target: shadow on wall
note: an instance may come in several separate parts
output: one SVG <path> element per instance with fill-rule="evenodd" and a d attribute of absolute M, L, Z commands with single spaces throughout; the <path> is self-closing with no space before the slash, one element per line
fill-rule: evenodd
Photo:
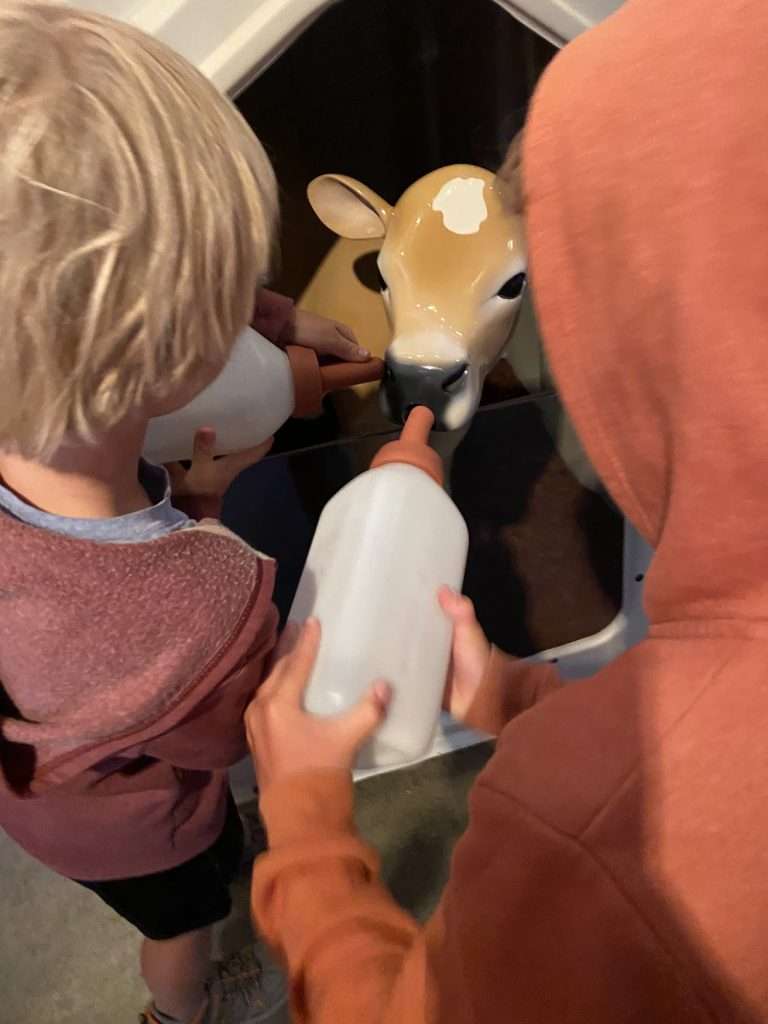
<path fill-rule="evenodd" d="M 610 623 L 621 604 L 623 527 L 621 516 L 600 497 L 578 483 L 556 451 L 543 419 L 543 410 L 558 400 L 554 396 L 516 402 L 477 414 L 465 441 L 457 450 L 453 463 L 452 494 L 470 526 L 470 548 L 464 590 L 475 601 L 478 617 L 491 640 L 505 650 L 523 656 L 588 636 Z"/>

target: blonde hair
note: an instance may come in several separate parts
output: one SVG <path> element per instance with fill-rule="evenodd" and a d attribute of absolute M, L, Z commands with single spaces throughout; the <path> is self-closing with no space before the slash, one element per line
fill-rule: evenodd
<path fill-rule="evenodd" d="M 273 171 L 264 150 L 234 106 L 183 58 L 144 33 L 107 17 L 37 0 L 17 0 L 0 5 L 0 448 L 43 461 L 67 440 L 88 442 L 152 399 L 168 395 L 202 366 L 221 362 L 252 312 L 255 294 L 267 273 L 277 219 L 277 199 Z"/>

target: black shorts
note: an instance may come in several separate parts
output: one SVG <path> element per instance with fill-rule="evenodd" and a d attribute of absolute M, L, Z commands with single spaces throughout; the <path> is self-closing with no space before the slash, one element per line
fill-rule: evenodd
<path fill-rule="evenodd" d="M 226 918 L 231 910 L 230 886 L 237 874 L 242 860 L 244 845 L 243 826 L 233 798 L 230 793 L 225 823 L 219 837 L 212 846 L 187 862 L 167 870 L 139 877 L 104 881 L 77 881 L 81 885 L 93 892 L 122 917 L 134 926 L 148 939 L 167 940 L 211 925 Z"/>

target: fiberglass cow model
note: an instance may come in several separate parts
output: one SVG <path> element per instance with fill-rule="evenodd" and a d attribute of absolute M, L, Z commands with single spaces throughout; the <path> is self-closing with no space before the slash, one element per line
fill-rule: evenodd
<path fill-rule="evenodd" d="M 411 407 L 423 403 L 434 412 L 437 430 L 452 433 L 440 447 L 445 456 L 456 447 L 479 404 L 484 379 L 503 355 L 517 322 L 526 281 L 526 252 L 521 215 L 510 208 L 493 174 L 477 166 L 457 165 L 435 170 L 412 185 L 393 208 L 362 183 L 341 175 L 322 175 L 308 186 L 309 201 L 321 221 L 343 239 L 377 240 L 380 285 L 392 332 L 385 353 L 386 371 L 379 399 L 388 418 L 400 424 Z"/>

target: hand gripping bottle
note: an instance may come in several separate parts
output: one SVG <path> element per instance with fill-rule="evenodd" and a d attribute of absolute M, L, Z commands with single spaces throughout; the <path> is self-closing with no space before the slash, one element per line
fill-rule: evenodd
<path fill-rule="evenodd" d="M 191 458 L 194 434 L 202 426 L 216 429 L 216 454 L 225 454 L 253 447 L 270 437 L 291 416 L 310 416 L 320 412 L 322 398 L 328 392 L 379 379 L 383 369 L 382 360 L 374 359 L 364 363 L 336 363 L 321 366 L 314 351 L 296 346 L 288 346 L 284 352 L 248 326 L 237 338 L 229 359 L 219 375 L 186 406 L 150 421 L 145 442 L 145 456 L 157 464 Z"/>
<path fill-rule="evenodd" d="M 411 412 L 400 439 L 381 448 L 368 471 L 357 477 L 334 496 L 322 512 L 289 618 L 299 623 L 314 615 L 322 626 L 319 654 L 304 698 L 307 711 L 323 716 L 335 715 L 353 706 L 378 678 L 392 686 L 392 700 L 386 720 L 359 758 L 361 770 L 412 762 L 427 753 L 438 721 L 450 657 L 452 629 L 438 603 L 438 590 L 444 583 L 458 590 L 462 584 L 468 548 L 468 531 L 462 516 L 442 487 L 442 461 L 427 444 L 433 417 L 430 411 L 420 406 Z"/>

